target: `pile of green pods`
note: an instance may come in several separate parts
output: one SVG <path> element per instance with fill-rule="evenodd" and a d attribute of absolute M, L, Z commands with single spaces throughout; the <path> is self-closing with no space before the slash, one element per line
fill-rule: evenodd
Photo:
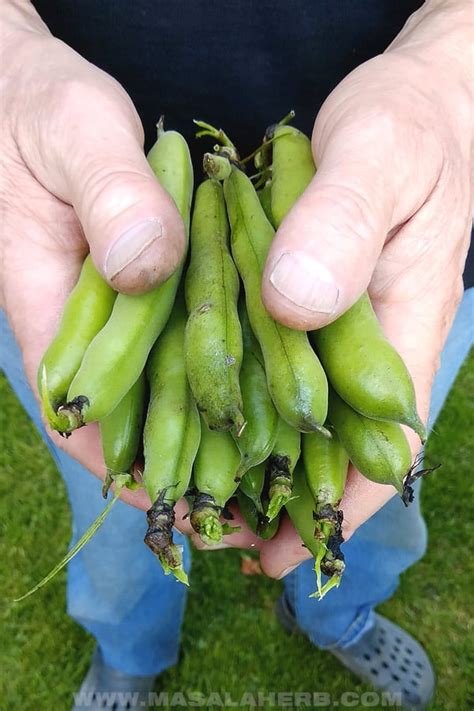
<path fill-rule="evenodd" d="M 307 548 L 314 554 L 318 597 L 339 584 L 344 569 L 341 502 L 350 460 L 370 481 L 394 486 L 407 504 L 411 497 L 413 457 L 401 424 L 412 428 L 424 442 L 426 432 L 417 412 L 413 382 L 401 357 L 385 337 L 366 293 L 332 324 L 310 333 L 290 329 L 271 318 L 261 299 L 261 282 L 266 259 L 275 231 L 316 173 L 309 138 L 288 123 L 290 116 L 266 130 L 263 144 L 244 161 L 226 134 L 199 120 L 199 136 L 209 136 L 218 142 L 213 151 L 204 155 L 205 178 L 194 193 L 194 174 L 188 146 L 183 136 L 158 124 L 158 139 L 147 156 L 155 175 L 173 199 L 184 222 L 190 248 L 177 271 L 156 289 L 141 295 L 118 294 L 100 277 L 88 255 L 76 286 L 68 298 L 56 336 L 45 353 L 37 376 L 43 411 L 51 427 L 66 437 L 86 424 L 99 421 L 106 472 L 103 490 L 144 487 L 151 500 L 145 541 L 167 571 L 187 583 L 180 548 L 173 543 L 174 505 L 183 495 L 188 500 L 190 523 L 206 545 L 213 546 L 235 530 L 228 502 L 235 499 L 248 526 L 265 540 L 275 535 L 285 509 Z M 249 178 L 245 170 L 252 157 L 259 173 Z"/>

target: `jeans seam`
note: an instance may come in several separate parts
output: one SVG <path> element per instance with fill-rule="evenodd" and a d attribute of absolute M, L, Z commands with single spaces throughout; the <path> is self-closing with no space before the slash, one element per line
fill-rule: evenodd
<path fill-rule="evenodd" d="M 372 612 L 373 608 L 372 606 L 367 606 L 364 610 L 358 613 L 356 617 L 346 630 L 336 642 L 324 647 L 328 650 L 344 647 L 349 645 L 360 633 L 366 624 L 371 612 Z"/>

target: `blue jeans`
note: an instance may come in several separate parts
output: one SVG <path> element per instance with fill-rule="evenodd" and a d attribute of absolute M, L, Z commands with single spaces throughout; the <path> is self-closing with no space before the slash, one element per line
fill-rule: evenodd
<path fill-rule="evenodd" d="M 180 630 L 186 599 L 186 588 L 163 574 L 154 557 L 143 543 L 146 522 L 143 512 L 118 502 L 108 519 L 93 539 L 71 563 L 68 572 L 67 601 L 69 614 L 96 638 L 106 661 L 110 666 L 130 674 L 156 674 L 175 663 L 178 655 Z M 407 510 L 396 496 L 362 526 L 344 547 L 347 567 L 340 586 L 319 602 L 307 596 L 314 590 L 314 574 L 310 560 L 285 577 L 286 595 L 299 624 L 314 644 L 321 648 L 348 646 L 370 629 L 374 622 L 373 607 L 391 596 L 397 587 L 400 574 L 421 557 L 426 549 L 426 528 L 421 515 L 418 496 Z M 25 378 L 18 349 L 4 315 L 0 312 L 1 355 L 0 364 L 22 404 L 40 431 L 65 482 L 72 510 L 74 542 L 103 508 L 99 481 L 76 462 L 52 444 L 41 424 L 38 407 Z M 473 340 L 474 288 L 465 293 L 442 356 L 441 367 L 435 379 L 429 425 L 433 425 Z M 185 565 L 189 570 L 190 558 L 186 540 L 177 532 L 176 537 L 184 547 Z"/>

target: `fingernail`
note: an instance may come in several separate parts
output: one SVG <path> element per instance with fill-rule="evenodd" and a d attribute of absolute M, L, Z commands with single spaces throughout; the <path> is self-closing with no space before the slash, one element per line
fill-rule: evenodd
<path fill-rule="evenodd" d="M 339 290 L 328 269 L 303 252 L 286 252 L 281 255 L 274 267 L 270 277 L 270 281 L 274 288 L 283 296 L 296 305 L 309 311 L 329 314 L 334 311 L 339 297 Z"/>
<path fill-rule="evenodd" d="M 152 219 L 143 221 L 135 225 L 122 234 L 110 248 L 105 261 L 105 271 L 107 278 L 111 281 L 115 278 L 125 269 L 136 260 L 154 243 L 162 237 L 162 223 L 157 219 Z"/>
<path fill-rule="evenodd" d="M 285 577 L 298 567 L 299 564 L 296 564 L 285 569 L 276 579 L 281 579 Z"/>

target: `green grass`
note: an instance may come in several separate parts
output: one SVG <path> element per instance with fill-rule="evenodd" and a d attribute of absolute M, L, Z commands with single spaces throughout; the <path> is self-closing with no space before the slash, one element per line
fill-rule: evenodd
<path fill-rule="evenodd" d="M 70 519 L 63 484 L 46 449 L 3 378 L 0 382 L 1 413 L 0 546 L 0 707 L 5 711 L 67 710 L 88 666 L 94 641 L 65 614 L 65 574 L 23 604 L 12 605 L 9 601 L 39 580 L 65 552 L 70 534 Z M 200 690 L 205 693 L 227 691 L 236 699 L 246 692 L 269 691 L 327 691 L 336 699 L 344 692 L 368 690 L 328 654 L 315 649 L 303 637 L 288 637 L 280 628 L 273 614 L 273 605 L 283 585 L 263 577 L 241 576 L 239 551 L 220 551 L 210 554 L 196 552 L 182 642 L 182 655 L 179 664 L 160 677 L 156 691 L 185 692 Z M 443 468 L 425 482 L 422 499 L 430 536 L 428 552 L 422 561 L 403 576 L 399 590 L 380 610 L 414 634 L 426 647 L 437 668 L 438 688 L 433 709 L 462 711 L 469 708 L 469 690 L 474 687 L 471 603 L 473 576 L 471 545 L 474 540 L 469 508 L 474 488 L 472 439 L 474 380 L 472 356 L 461 372 L 428 445 L 428 461 L 443 463 Z"/>

